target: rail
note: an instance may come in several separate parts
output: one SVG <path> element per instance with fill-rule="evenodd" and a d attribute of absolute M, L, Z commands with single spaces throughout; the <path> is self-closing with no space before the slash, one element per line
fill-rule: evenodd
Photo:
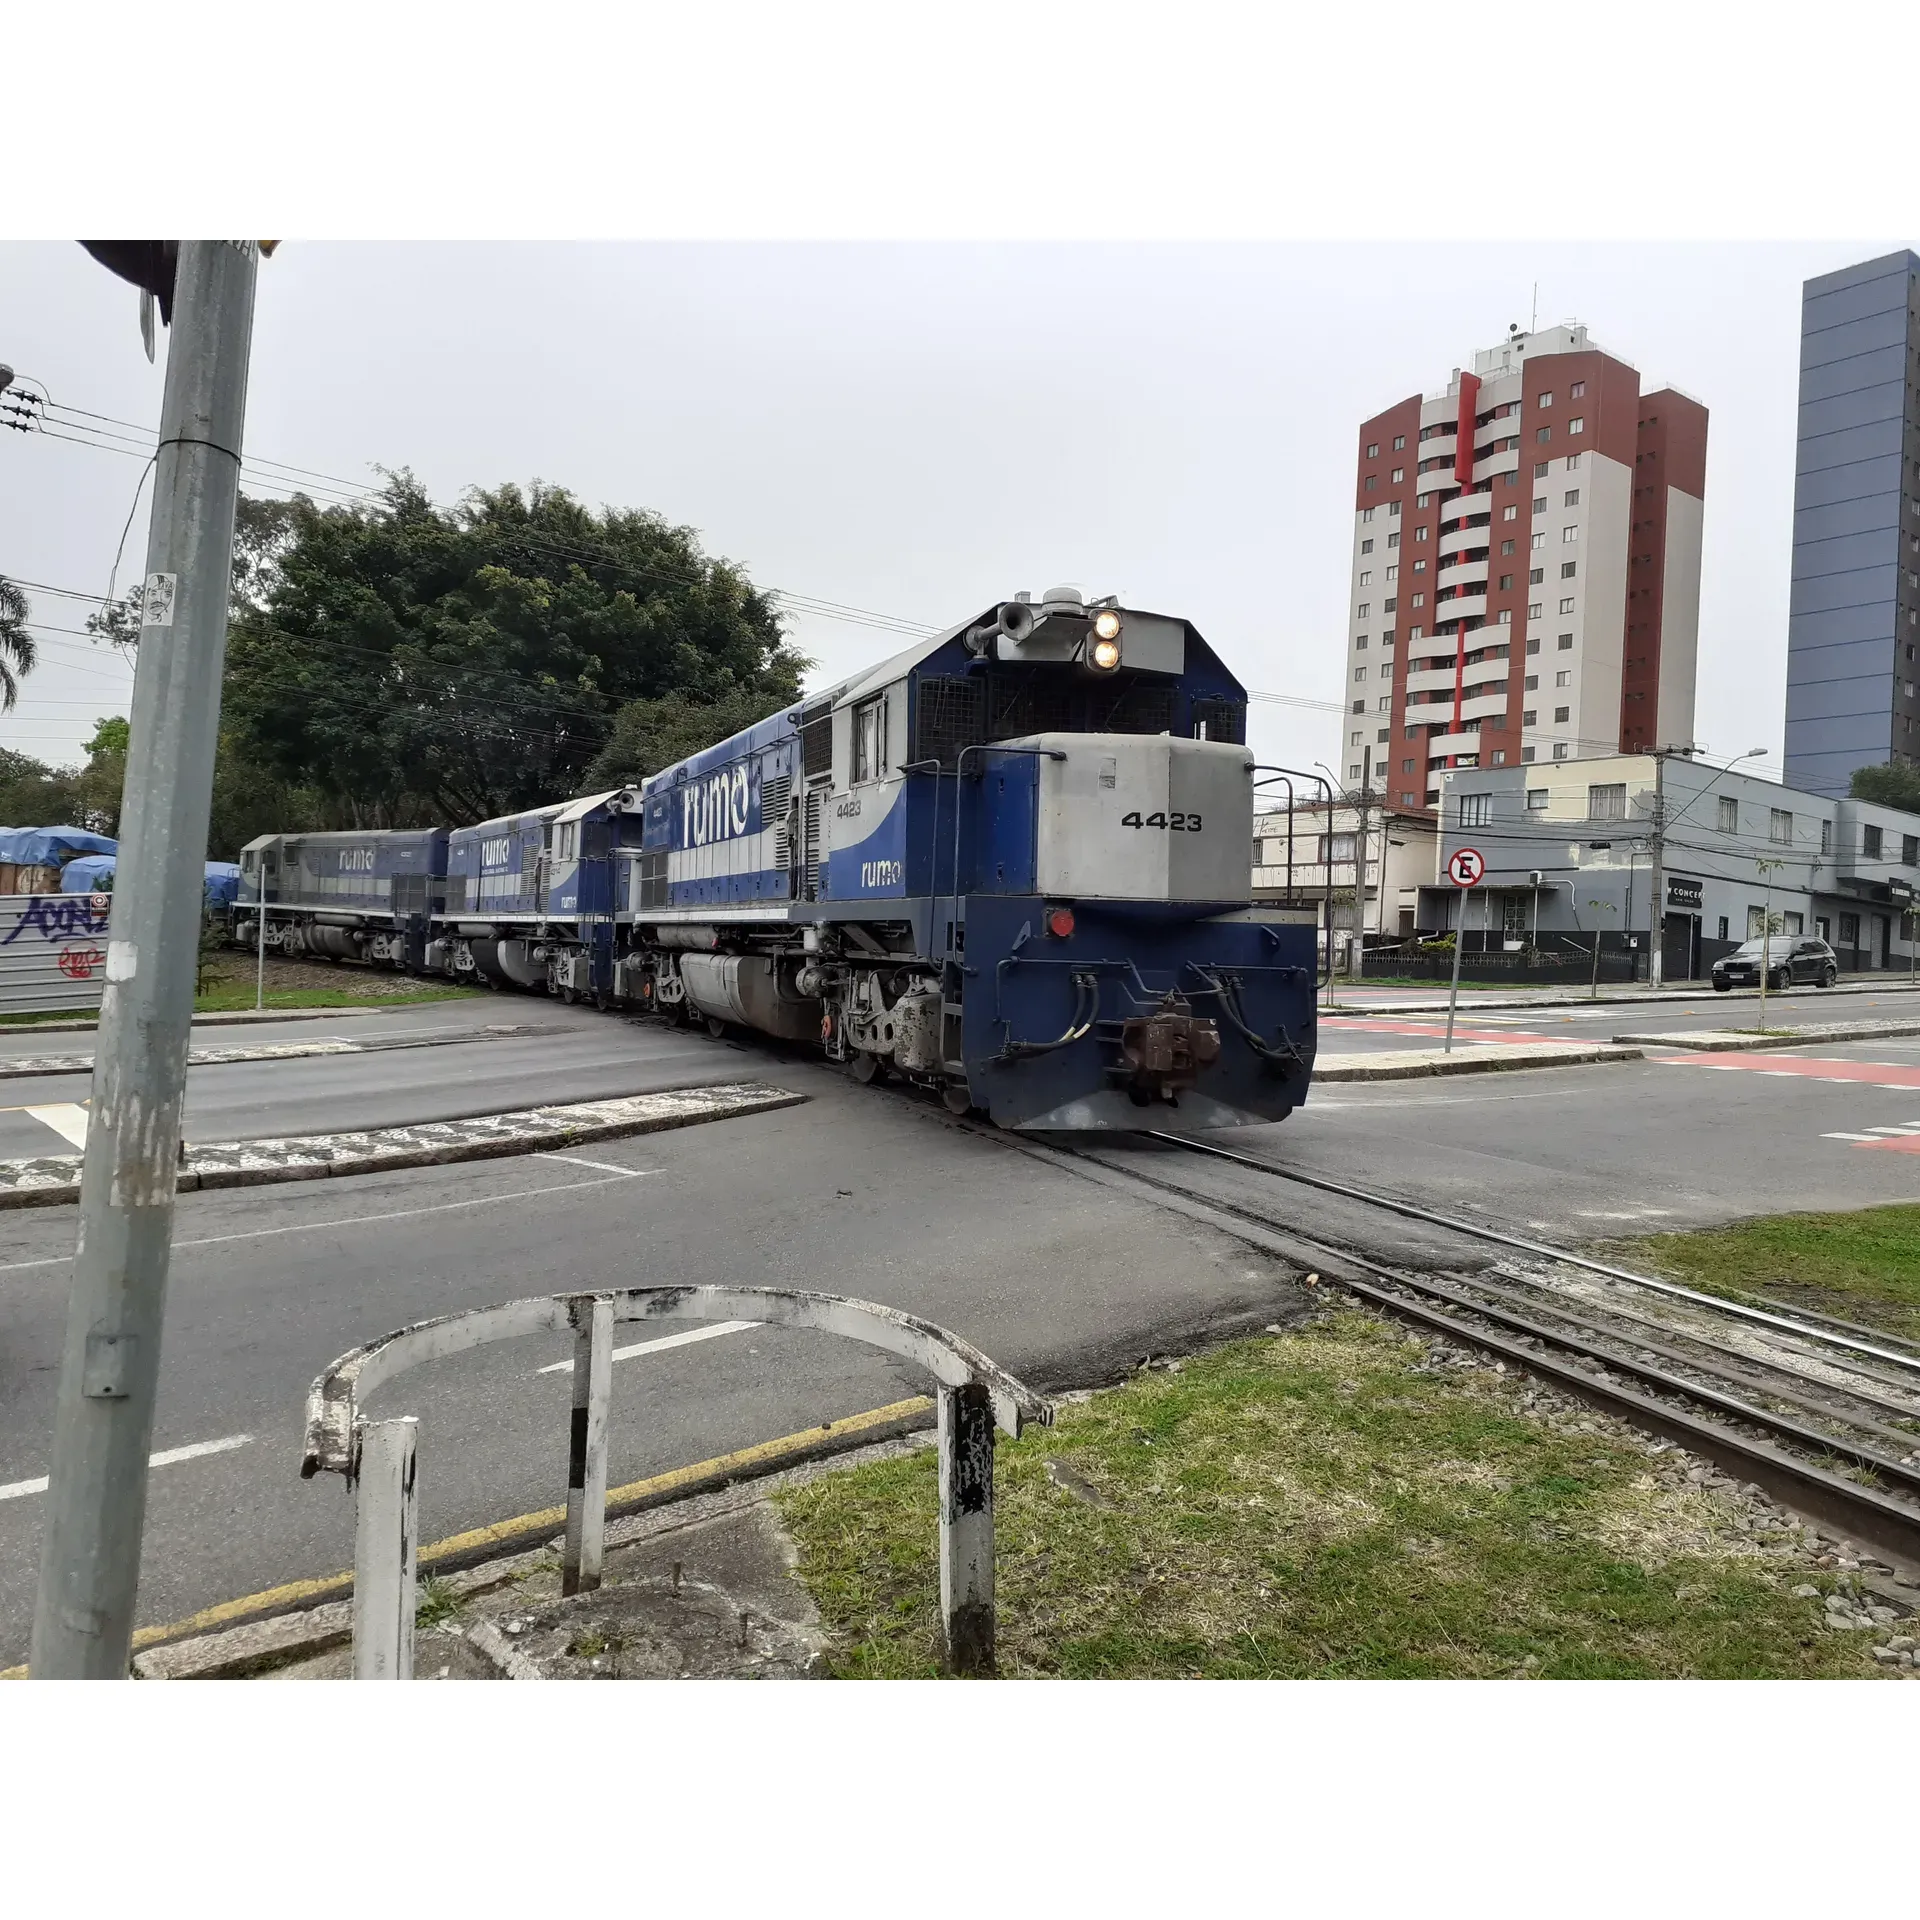
<path fill-rule="evenodd" d="M 417 1557 L 417 1417 L 367 1419 L 364 1398 L 411 1368 L 504 1340 L 570 1331 L 574 1340 L 567 1508 L 562 1554 L 562 1594 L 592 1591 L 602 1583 L 613 1327 L 647 1320 L 744 1321 L 822 1331 L 870 1345 L 919 1365 L 935 1378 L 939 1459 L 938 1519 L 941 1610 L 950 1670 L 967 1676 L 993 1672 L 995 1642 L 993 1484 L 995 1428 L 1017 1438 L 1025 1422 L 1051 1426 L 1054 1409 L 964 1339 L 932 1323 L 875 1302 L 801 1290 L 701 1285 L 645 1287 L 529 1298 L 417 1322 L 343 1355 L 317 1377 L 309 1391 L 302 1478 L 338 1472 L 356 1493 L 353 1617 L 354 1678 L 411 1679 Z"/>

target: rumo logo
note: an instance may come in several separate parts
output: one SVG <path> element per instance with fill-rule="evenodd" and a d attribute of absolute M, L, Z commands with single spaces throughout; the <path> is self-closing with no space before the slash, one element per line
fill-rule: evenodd
<path fill-rule="evenodd" d="M 370 847 L 341 850 L 338 860 L 338 870 L 342 872 L 372 872 L 375 864 L 374 851 Z"/>
<path fill-rule="evenodd" d="M 882 888 L 900 885 L 903 880 L 903 862 L 884 860 L 863 863 L 861 869 L 861 885 L 866 888 Z"/>
<path fill-rule="evenodd" d="M 683 819 L 682 844 L 691 848 L 743 835 L 748 831 L 751 792 L 748 766 L 743 763 L 686 787 L 682 793 Z"/>
<path fill-rule="evenodd" d="M 510 861 L 513 843 L 509 836 L 483 842 L 481 846 L 481 860 L 483 869 L 498 869 L 506 867 Z"/>

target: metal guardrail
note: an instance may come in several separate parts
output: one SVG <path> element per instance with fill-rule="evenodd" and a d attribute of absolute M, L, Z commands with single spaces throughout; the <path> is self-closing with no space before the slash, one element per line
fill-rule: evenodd
<path fill-rule="evenodd" d="M 0 1014 L 91 1009 L 100 1006 L 106 981 L 107 939 L 111 894 L 54 894 L 0 895 Z"/>
<path fill-rule="evenodd" d="M 562 1594 L 592 1591 L 602 1583 L 612 1351 L 614 1326 L 647 1320 L 744 1321 L 823 1331 L 868 1344 L 920 1365 L 937 1381 L 940 1600 L 949 1668 L 959 1675 L 991 1675 L 995 1659 L 993 1484 L 995 1428 L 1017 1438 L 1026 1422 L 1051 1426 L 1054 1408 L 962 1338 L 930 1322 L 873 1302 L 801 1290 L 706 1286 L 660 1286 L 531 1298 L 414 1323 L 340 1357 L 314 1381 L 308 1400 L 303 1479 L 324 1471 L 342 1474 L 356 1493 L 353 1637 L 355 1679 L 412 1678 L 417 1562 L 417 1417 L 368 1420 L 360 1408 L 363 1398 L 410 1368 L 503 1340 L 571 1330 L 574 1338 L 568 1492 L 562 1556 Z"/>

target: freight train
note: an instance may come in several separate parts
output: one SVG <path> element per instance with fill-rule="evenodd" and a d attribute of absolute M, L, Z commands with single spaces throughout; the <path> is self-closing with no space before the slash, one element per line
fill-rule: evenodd
<path fill-rule="evenodd" d="M 1313 914 L 1249 906 L 1255 764 L 1245 742 L 1246 693 L 1190 622 L 1059 589 L 998 603 L 834 688 L 811 696 L 637 784 L 457 829 L 261 836 L 243 849 L 233 940 L 267 946 L 397 967 L 765 1034 L 816 1047 L 866 1081 L 889 1073 L 1021 1130 L 1137 1129 L 1170 1104 L 1190 1127 L 1277 1121 L 1305 1098 L 1316 1046 Z"/>

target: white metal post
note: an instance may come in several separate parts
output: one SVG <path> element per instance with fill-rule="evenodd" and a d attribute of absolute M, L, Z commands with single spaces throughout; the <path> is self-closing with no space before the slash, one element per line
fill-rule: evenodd
<path fill-rule="evenodd" d="M 939 1468 L 939 1566 L 942 1615 L 950 1670 L 960 1676 L 990 1676 L 995 1666 L 993 1491 L 995 1429 L 991 1398 L 985 1385 L 971 1384 L 956 1387 L 940 1386 L 937 1405 Z"/>
<path fill-rule="evenodd" d="M 1468 901 L 1468 889 L 1463 886 L 1458 889 L 1458 905 L 1455 917 L 1455 947 L 1449 999 L 1444 1052 L 1451 1053 L 1458 993 L 1461 975 L 1461 962 L 1466 926 L 1466 909 Z"/>
<path fill-rule="evenodd" d="M 574 1303 L 575 1339 L 566 1526 L 562 1562 L 562 1593 L 568 1595 L 597 1589 L 602 1582 L 608 1457 L 607 1442 L 614 1304 L 608 1295 Z"/>
<path fill-rule="evenodd" d="M 264 1009 L 264 965 L 266 945 L 265 867 L 263 854 L 258 865 L 257 890 L 259 894 L 258 923 L 256 997 L 256 1012 Z"/>
<path fill-rule="evenodd" d="M 359 1436 L 353 1623 L 354 1679 L 359 1680 L 408 1680 L 412 1678 L 416 1602 L 417 1534 L 416 1472 L 418 1420 L 412 1416 L 362 1425 Z"/>

